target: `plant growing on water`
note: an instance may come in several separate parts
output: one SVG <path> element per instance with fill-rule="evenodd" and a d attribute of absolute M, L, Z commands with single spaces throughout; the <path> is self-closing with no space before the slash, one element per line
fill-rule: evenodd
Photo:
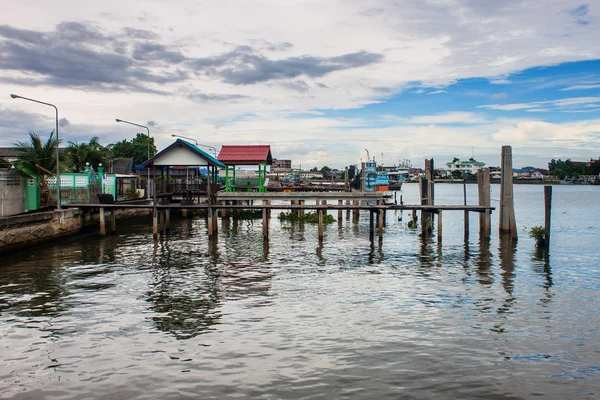
<path fill-rule="evenodd" d="M 314 223 L 318 223 L 318 212 L 313 212 L 306 213 L 301 216 L 293 212 L 287 213 L 283 212 L 277 217 L 282 221 L 299 222 Z M 336 221 L 331 215 L 327 214 L 323 214 L 323 223 L 326 224 L 332 223 Z"/>
<path fill-rule="evenodd" d="M 410 220 L 407 225 L 408 228 L 411 229 L 417 229 L 418 225 L 418 223 L 414 220 Z"/>
<path fill-rule="evenodd" d="M 545 229 L 541 226 L 535 226 L 531 228 L 529 232 L 529 236 L 533 238 L 537 241 L 541 241 L 545 239 Z"/>

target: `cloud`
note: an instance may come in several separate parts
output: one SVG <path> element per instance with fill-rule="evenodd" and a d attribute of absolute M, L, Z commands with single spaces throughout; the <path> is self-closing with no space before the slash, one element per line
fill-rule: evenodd
<path fill-rule="evenodd" d="M 580 90 L 596 89 L 600 88 L 600 83 L 596 84 L 585 84 L 575 85 L 560 89 L 561 91 Z"/>
<path fill-rule="evenodd" d="M 580 25 L 585 25 L 589 24 L 589 20 L 587 16 L 589 12 L 589 5 L 585 4 L 583 4 L 569 11 L 572 16 L 573 16 L 576 23 Z"/>
<path fill-rule="evenodd" d="M 509 84 L 513 83 L 510 80 L 506 79 L 500 79 L 492 78 L 494 79 L 490 79 L 489 83 L 491 84 L 502 85 Z"/>
<path fill-rule="evenodd" d="M 152 127 L 158 126 L 157 125 L 157 123 L 155 121 L 151 120 L 150 120 L 148 121 L 147 122 L 147 126 Z"/>
<path fill-rule="evenodd" d="M 66 118 L 63 118 L 59 119 L 59 127 L 66 127 L 70 125 L 70 123 L 68 119 Z"/>
<path fill-rule="evenodd" d="M 219 77 L 226 83 L 237 85 L 247 85 L 276 80 L 296 78 L 303 75 L 311 78 L 322 77 L 333 72 L 366 66 L 383 61 L 383 55 L 364 51 L 329 57 L 316 57 L 307 55 L 276 60 L 269 59 L 265 56 L 257 53 L 247 46 L 241 46 L 232 51 L 216 56 L 205 58 L 198 58 L 189 62 L 190 66 L 198 73 Z"/>
<path fill-rule="evenodd" d="M 448 93 L 447 92 L 446 90 L 437 90 L 435 91 L 426 93 L 429 95 L 432 95 L 444 93 Z"/>
<path fill-rule="evenodd" d="M 223 102 L 230 102 L 249 98 L 249 96 L 242 95 L 238 94 L 219 94 L 213 93 L 209 94 L 198 91 L 197 92 L 191 93 L 187 95 L 187 98 L 196 102 L 204 103 Z"/>
<path fill-rule="evenodd" d="M 396 121 L 400 121 L 406 124 L 428 125 L 431 124 L 479 124 L 487 122 L 482 116 L 471 112 L 449 112 L 447 113 L 428 115 L 415 116 L 408 118 L 399 119 Z"/>
<path fill-rule="evenodd" d="M 504 92 L 500 93 L 497 93 L 491 96 L 492 99 L 503 99 L 508 97 L 508 94 Z"/>
<path fill-rule="evenodd" d="M 483 108 L 493 110 L 512 111 L 545 108 L 551 107 L 557 111 L 563 111 L 576 109 L 580 107 L 586 107 L 590 104 L 596 104 L 600 103 L 600 96 L 593 97 L 589 97 L 567 98 L 555 100 L 540 101 L 525 103 L 502 104 L 482 105 L 476 107 L 479 108 Z"/>

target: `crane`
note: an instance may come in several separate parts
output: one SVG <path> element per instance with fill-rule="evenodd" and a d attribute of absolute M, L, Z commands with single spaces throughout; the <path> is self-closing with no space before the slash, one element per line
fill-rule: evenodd
<path fill-rule="evenodd" d="M 367 153 L 367 161 L 370 161 L 370 155 L 368 149 L 365 149 L 365 150 Z"/>

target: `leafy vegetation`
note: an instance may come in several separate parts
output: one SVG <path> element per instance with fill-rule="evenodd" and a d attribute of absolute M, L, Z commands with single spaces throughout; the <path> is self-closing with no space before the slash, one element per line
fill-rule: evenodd
<path fill-rule="evenodd" d="M 40 189 L 40 205 L 44 207 L 52 204 L 52 196 L 48 188 L 47 177 L 55 173 L 57 165 L 56 162 L 56 151 L 58 143 L 54 135 L 50 135 L 47 141 L 43 143 L 41 137 L 34 132 L 29 132 L 29 142 L 16 142 L 17 159 L 12 163 L 18 172 L 27 177 L 39 179 Z"/>
<path fill-rule="evenodd" d="M 313 212 L 306 213 L 303 215 L 299 215 L 294 212 L 287 212 L 289 213 L 281 212 L 278 218 L 282 221 L 299 222 L 314 223 L 318 223 L 318 212 Z M 332 223 L 336 221 L 332 215 L 327 214 L 323 213 L 323 223 L 328 224 Z"/>
<path fill-rule="evenodd" d="M 110 151 L 113 158 L 133 158 L 133 162 L 136 164 L 141 164 L 148 160 L 148 136 L 142 133 L 137 133 L 136 137 L 131 140 L 123 140 L 106 147 Z M 150 137 L 150 157 L 152 157 L 157 151 L 154 141 L 154 137 Z"/>
<path fill-rule="evenodd" d="M 577 178 L 581 175 L 596 175 L 600 174 L 600 157 L 597 161 L 588 163 L 580 162 L 574 162 L 569 159 L 565 161 L 552 159 L 548 164 L 549 174 L 563 179 L 566 177 L 570 177 Z"/>
<path fill-rule="evenodd" d="M 107 150 L 99 143 L 99 137 L 94 137 L 87 143 L 69 142 L 69 146 L 65 150 L 64 154 L 72 172 L 84 172 L 87 164 L 89 164 L 92 168 L 97 169 L 100 163 L 106 164 L 107 156 Z"/>
<path fill-rule="evenodd" d="M 544 227 L 540 226 L 535 226 L 531 228 L 529 232 L 529 236 L 537 240 L 544 240 L 545 238 L 545 231 Z"/>

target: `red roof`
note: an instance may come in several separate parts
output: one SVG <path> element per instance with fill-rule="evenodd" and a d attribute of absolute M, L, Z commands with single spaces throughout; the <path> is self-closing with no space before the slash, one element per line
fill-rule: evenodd
<path fill-rule="evenodd" d="M 270 145 L 223 145 L 217 158 L 221 162 L 228 165 L 254 165 L 265 164 L 272 165 L 272 157 L 270 149 Z"/>

